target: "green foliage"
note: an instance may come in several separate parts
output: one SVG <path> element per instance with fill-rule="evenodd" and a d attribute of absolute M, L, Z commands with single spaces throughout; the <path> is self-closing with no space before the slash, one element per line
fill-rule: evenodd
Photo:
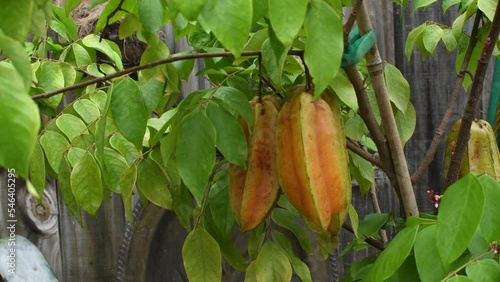
<path fill-rule="evenodd" d="M 82 223 L 81 209 L 93 216 L 107 197 L 122 197 L 126 217 L 131 221 L 132 197 L 139 195 L 142 200 L 173 211 L 181 224 L 189 233 L 182 250 L 185 269 L 190 281 L 221 281 L 223 257 L 233 268 L 246 272 L 245 281 L 290 281 L 294 274 L 304 281 L 312 281 L 311 268 L 302 260 L 301 253 L 312 254 L 316 245 L 325 256 L 337 246 L 337 237 L 311 236 L 297 211 L 283 195 L 266 220 L 249 233 L 247 253 L 237 249 L 232 238 L 238 228 L 229 203 L 227 164 L 232 163 L 245 168 L 248 148 L 240 122 L 246 122 L 252 129 L 253 113 L 248 101 L 259 94 L 276 96 L 279 100 L 295 85 L 311 82 L 316 99 L 327 88 L 340 99 L 347 136 L 370 153 L 379 151 L 361 115 L 354 85 L 341 67 L 344 46 L 343 5 L 352 6 L 351 1 L 327 0 L 262 1 L 198 0 L 194 1 L 126 0 L 91 0 L 90 7 L 103 3 L 105 7 L 96 23 L 95 33 L 79 38 L 77 23 L 70 13 L 80 4 L 81 0 L 67 0 L 64 7 L 53 6 L 51 0 L 1 1 L 0 19 L 0 46 L 2 58 L 0 65 L 0 167 L 15 168 L 17 175 L 28 180 L 28 190 L 38 198 L 44 193 L 46 173 L 56 177 L 59 190 L 66 206 L 78 222 Z M 380 255 L 351 265 L 345 280 L 394 281 L 412 281 L 407 279 L 461 281 L 499 280 L 498 256 L 490 250 L 489 244 L 500 239 L 499 184 L 489 177 L 470 175 L 450 187 L 443 196 L 438 216 L 424 215 L 404 219 L 393 218 L 391 213 L 361 215 L 362 221 L 352 206 L 349 213 L 355 237 L 341 254 L 369 248 L 366 238 L 379 240 L 381 229 L 397 233 Z M 467 70 L 474 73 L 487 29 L 491 22 L 496 1 L 486 0 L 468 1 L 440 0 L 444 12 L 457 4 L 459 14 L 451 26 L 431 21 L 425 22 L 408 34 L 404 55 L 410 60 L 415 46 L 424 60 L 444 46 L 449 53 L 457 50 L 457 72 L 462 66 L 469 39 L 467 23 L 479 11 L 484 13 L 478 39 Z M 400 70 L 386 63 L 383 73 L 402 145 L 410 139 L 415 129 L 416 112 L 410 101 L 410 87 Z M 134 41 L 146 47 L 139 60 L 140 67 L 169 58 L 177 61 L 140 70 L 129 75 L 109 76 L 128 67 L 123 44 L 100 35 L 112 23 L 119 25 L 117 38 Z M 374 165 L 354 152 L 349 152 L 350 169 L 364 197 L 375 182 Z M 362 60 L 353 67 L 358 69 L 377 123 L 383 128 L 373 83 L 366 61 Z M 173 53 L 160 38 L 159 31 L 166 23 L 172 23 L 175 40 L 186 39 L 194 49 Z M 212 87 L 190 93 L 183 92 L 181 80 L 187 81 L 194 76 L 208 79 Z M 204 69 L 192 75 L 195 62 L 189 55 L 199 56 L 227 50 L 225 56 L 204 59 Z M 62 107 L 63 96 L 68 93 L 60 90 L 80 83 L 88 84 L 71 92 L 76 100 Z M 414 11 L 435 4 L 436 0 L 412 1 Z M 40 111 L 51 119 L 41 127 Z M 410 0 L 394 0 L 406 9 Z M 105 76 L 106 80 L 89 84 L 90 79 Z M 463 85 L 466 89 L 472 81 L 466 77 Z M 246 51 L 260 51 L 262 54 L 242 54 Z"/>

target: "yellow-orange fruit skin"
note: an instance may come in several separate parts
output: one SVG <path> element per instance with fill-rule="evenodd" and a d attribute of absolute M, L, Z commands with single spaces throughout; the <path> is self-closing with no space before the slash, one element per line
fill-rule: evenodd
<path fill-rule="evenodd" d="M 250 230 L 254 228 L 263 221 L 274 205 L 279 191 L 279 183 L 277 177 L 276 152 L 276 123 L 280 104 L 273 98 L 266 96 L 259 102 L 257 97 L 252 100 L 250 104 L 254 113 L 254 123 L 250 133 L 245 124 L 241 122 L 246 135 L 248 144 L 247 169 L 246 171 L 235 165 L 231 165 L 229 169 L 229 179 L 230 199 L 232 208 L 242 231 Z"/>
<path fill-rule="evenodd" d="M 351 198 L 351 188 L 345 137 L 340 109 L 335 102 L 334 97 L 327 93 L 323 95 L 325 99 L 321 98 L 314 102 L 312 95 L 301 89 L 296 89 L 287 102 L 283 106 L 278 118 L 277 139 L 277 155 L 279 180 L 283 191 L 289 200 L 298 210 L 311 228 L 323 234 L 332 235 L 336 234 L 345 217 Z"/>
<path fill-rule="evenodd" d="M 486 174 L 500 182 L 500 154 L 494 132 L 490 124 L 486 120 L 478 119 L 472 120 L 470 131 L 470 136 L 461 165 L 459 173 L 459 179 L 469 173 L 476 175 Z M 444 173 L 447 174 L 451 161 L 452 156 L 456 146 L 461 124 L 461 120 L 459 118 L 451 128 L 448 134 L 446 145 L 444 164 Z"/>

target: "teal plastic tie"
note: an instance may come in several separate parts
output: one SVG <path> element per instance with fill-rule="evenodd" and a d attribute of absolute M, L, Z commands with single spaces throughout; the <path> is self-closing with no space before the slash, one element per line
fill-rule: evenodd
<path fill-rule="evenodd" d="M 342 67 L 353 66 L 360 62 L 363 58 L 377 42 L 377 38 L 375 32 L 371 30 L 362 36 L 360 35 L 358 27 L 354 27 L 349 35 L 349 46 L 344 50 L 344 54 L 342 58 Z"/>

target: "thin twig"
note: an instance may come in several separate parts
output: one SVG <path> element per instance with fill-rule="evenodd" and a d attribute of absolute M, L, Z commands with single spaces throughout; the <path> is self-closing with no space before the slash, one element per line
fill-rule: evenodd
<path fill-rule="evenodd" d="M 465 153 L 465 149 L 470 137 L 470 128 L 476 112 L 483 88 L 484 81 L 490 58 L 500 33 L 500 2 L 498 2 L 494 18 L 487 36 L 483 45 L 483 48 L 479 59 L 466 104 L 462 117 L 459 133 L 454 152 L 451 157 L 450 164 L 446 177 L 443 191 L 458 179 L 459 172 L 462 160 Z"/>
<path fill-rule="evenodd" d="M 415 172 L 412 174 L 411 179 L 412 183 L 416 183 L 428 168 L 433 160 L 439 145 L 444 137 L 445 131 L 455 110 L 456 105 L 466 72 L 470 74 L 467 70 L 473 49 L 477 43 L 477 35 L 479 23 L 482 17 L 482 13 L 478 10 L 476 14 L 474 23 L 469 43 L 464 58 L 460 72 L 458 73 L 456 82 L 452 93 L 448 102 L 448 106 L 439 126 L 435 133 L 428 150 L 427 151 L 425 156 L 419 164 Z"/>
<path fill-rule="evenodd" d="M 348 138 L 346 141 L 347 148 L 372 164 L 380 168 L 382 168 L 383 164 L 382 163 L 378 157 L 376 157 L 367 151 L 362 148 L 358 145 L 352 140 Z"/>
<path fill-rule="evenodd" d="M 384 245 L 385 244 L 380 241 L 372 237 L 366 237 L 365 235 L 365 242 L 379 250 L 382 251 L 385 249 Z M 349 222 L 344 222 L 342 226 L 342 228 L 343 228 L 353 234 L 355 234 L 353 229 Z"/>
<path fill-rule="evenodd" d="M 375 184 L 373 182 L 370 186 L 370 196 L 372 204 L 373 207 L 375 212 L 380 214 L 382 212 L 381 211 L 377 195 L 377 188 Z M 382 241 L 384 244 L 388 242 L 388 239 L 386 230 L 382 229 L 378 230 L 382 240 Z"/>
<path fill-rule="evenodd" d="M 42 94 L 32 96 L 33 100 L 48 98 L 56 95 L 62 93 L 67 92 L 85 87 L 96 83 L 100 83 L 111 79 L 146 69 L 152 68 L 161 65 L 178 61 L 201 58 L 224 57 L 231 57 L 234 55 L 229 52 L 214 52 L 212 53 L 196 53 L 183 55 L 181 56 L 171 57 L 146 64 L 132 67 L 101 77 L 93 79 L 66 87 L 53 91 Z M 262 51 L 245 51 L 241 53 L 241 56 L 258 56 Z M 303 50 L 290 50 L 287 55 L 299 55 L 303 54 Z"/>

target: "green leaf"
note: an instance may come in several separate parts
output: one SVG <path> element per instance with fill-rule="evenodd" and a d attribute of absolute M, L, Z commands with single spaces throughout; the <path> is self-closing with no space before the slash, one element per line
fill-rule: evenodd
<path fill-rule="evenodd" d="M 56 132 L 52 131 L 46 131 L 40 138 L 40 143 L 45 153 L 48 162 L 53 170 L 57 174 L 59 170 L 59 166 L 64 152 L 69 148 L 69 144 L 66 138 L 62 135 Z"/>
<path fill-rule="evenodd" d="M 417 225 L 407 227 L 401 230 L 377 259 L 374 264 L 372 269 L 369 271 L 366 281 L 371 281 L 375 282 L 379 281 L 383 281 L 392 276 L 403 263 L 409 254 L 415 241 L 419 226 Z"/>
<path fill-rule="evenodd" d="M 125 170 L 129 167 L 124 157 L 114 150 L 108 147 L 104 147 L 104 156 L 102 166 L 102 170 L 104 183 L 108 189 L 114 192 L 118 193 L 122 193 L 120 183 L 120 179 Z"/>
<path fill-rule="evenodd" d="M 124 156 L 127 161 L 127 162 L 130 166 L 137 159 L 138 159 L 140 154 L 136 147 L 121 134 L 117 133 L 112 136 L 111 137 L 109 141 L 110 145 L 116 150 L 123 156 Z"/>
<path fill-rule="evenodd" d="M 423 32 L 422 36 L 423 40 L 423 44 L 425 48 L 429 53 L 433 55 L 436 47 L 442 37 L 444 32 L 440 26 L 434 24 L 431 24 L 427 25 Z"/>
<path fill-rule="evenodd" d="M 48 61 L 44 61 L 41 65 L 40 70 L 40 74 L 38 78 L 38 87 L 42 88 L 46 92 L 54 91 L 63 88 L 65 85 L 64 75 L 61 68 L 59 63 Z M 62 99 L 62 94 L 59 94 L 42 100 L 46 105 L 55 110 L 60 103 Z"/>
<path fill-rule="evenodd" d="M 0 166 L 6 168 L 14 168 L 19 176 L 26 178 L 28 175 L 28 165 L 29 159 L 36 141 L 36 137 L 40 126 L 40 120 L 38 107 L 29 96 L 27 88 L 23 87 L 24 83 L 22 78 L 10 64 L 6 63 L 0 63 L 0 102 L 1 106 L 0 115 Z"/>
<path fill-rule="evenodd" d="M 71 184 L 70 180 L 71 172 L 70 166 L 66 157 L 62 157 L 59 166 L 60 169 L 57 181 L 59 190 L 62 196 L 63 201 L 66 206 L 70 211 L 71 213 L 80 224 L 82 224 L 81 211 L 80 207 L 79 207 L 71 188 Z"/>
<path fill-rule="evenodd" d="M 370 237 L 377 233 L 385 224 L 389 218 L 389 214 L 387 213 L 370 213 L 365 216 L 359 226 L 358 233 L 358 237 L 364 238 L 365 237 Z"/>
<path fill-rule="evenodd" d="M 269 0 L 254 0 L 252 1 L 253 7 L 253 12 L 252 19 L 252 23 L 256 23 L 259 20 L 264 17 L 268 14 L 268 4 Z"/>
<path fill-rule="evenodd" d="M 269 18 L 273 29 L 276 34 L 276 36 L 284 46 L 289 46 L 297 35 L 303 23 L 307 8 L 308 0 L 295 0 L 289 1 L 273 0 L 269 0 Z"/>
<path fill-rule="evenodd" d="M 485 259 L 477 261 L 472 263 L 466 267 L 466 272 L 469 278 L 470 278 L 474 281 L 480 281 L 489 282 L 500 281 L 500 266 L 496 260 L 490 259 Z"/>
<path fill-rule="evenodd" d="M 119 38 L 122 39 L 129 37 L 130 37 L 140 28 L 140 24 L 139 20 L 136 15 L 128 13 L 124 18 L 120 24 L 119 31 Z"/>
<path fill-rule="evenodd" d="M 368 161 L 362 158 L 358 155 L 354 153 L 349 151 L 350 163 L 351 171 L 353 176 L 357 181 L 360 187 L 362 196 L 363 196 L 369 191 L 371 187 L 375 182 L 375 173 L 373 165 Z"/>
<path fill-rule="evenodd" d="M 254 259 L 248 266 L 245 272 L 245 277 L 244 282 L 257 282 L 256 269 L 256 262 Z"/>
<path fill-rule="evenodd" d="M 0 35 L 0 48 L 2 51 L 2 53 L 8 57 L 22 79 L 23 79 L 24 85 L 26 89 L 30 87 L 32 83 L 32 74 L 29 57 L 28 56 L 23 45 L 19 42 L 11 38 L 4 35 Z M 5 20 L 4 18 L 1 19 Z"/>
<path fill-rule="evenodd" d="M 271 241 L 266 241 L 261 249 L 259 254 L 256 259 L 256 273 L 257 281 L 266 281 L 287 282 L 291 280 L 293 272 L 290 263 L 286 254 L 278 245 Z"/>
<path fill-rule="evenodd" d="M 103 197 L 103 189 L 100 169 L 93 156 L 87 151 L 84 156 L 77 162 L 72 171 L 70 178 L 71 188 L 78 206 L 81 207 L 92 216 L 94 216 L 101 204 Z"/>
<path fill-rule="evenodd" d="M 415 45 L 418 42 L 422 40 L 422 35 L 427 25 L 426 23 L 423 24 L 413 29 L 408 35 L 405 46 L 405 53 L 408 63 L 410 60 L 411 56 L 414 49 Z"/>
<path fill-rule="evenodd" d="M 442 7 L 443 13 L 447 11 L 450 7 L 461 2 L 461 0 L 443 0 Z"/>
<path fill-rule="evenodd" d="M 248 241 L 248 248 L 247 248 L 250 261 L 251 260 L 255 260 L 257 257 L 263 245 L 266 235 L 265 224 L 259 224 L 257 227 L 251 230 Z"/>
<path fill-rule="evenodd" d="M 129 198 L 132 194 L 133 189 L 137 179 L 137 165 L 133 164 L 124 170 L 119 180 L 120 189 L 121 193 L 124 198 Z"/>
<path fill-rule="evenodd" d="M 51 27 L 54 22 L 58 22 L 63 29 L 65 33 L 67 36 L 66 40 L 69 42 L 73 41 L 78 39 L 78 30 L 75 21 L 70 15 L 65 13 L 64 9 L 55 5 L 52 5 L 52 10 L 54 14 L 54 15 L 53 19 L 51 23 Z"/>
<path fill-rule="evenodd" d="M 459 275 L 457 275 L 452 277 L 449 279 L 445 281 L 447 282 L 475 282 L 475 281 L 465 276 Z"/>
<path fill-rule="evenodd" d="M 409 100 L 406 108 L 406 112 L 404 113 L 398 110 L 395 114 L 396 123 L 403 147 L 409 139 L 410 139 L 414 132 L 416 125 L 416 112 L 413 106 Z"/>
<path fill-rule="evenodd" d="M 137 188 L 148 200 L 157 205 L 169 210 L 172 209 L 172 198 L 169 188 L 169 182 L 167 177 L 164 171 L 157 162 L 149 158 L 145 158 L 140 161 L 137 166 Z"/>
<path fill-rule="evenodd" d="M 231 266 L 236 270 L 245 271 L 246 267 L 246 260 L 238 249 L 234 244 L 231 238 L 220 231 L 216 226 L 213 219 L 208 216 L 204 216 L 203 219 L 205 228 L 210 234 L 217 242 L 221 250 L 222 255 Z"/>
<path fill-rule="evenodd" d="M 448 187 L 441 200 L 439 210 L 437 228 L 437 246 L 442 260 L 445 264 L 449 264 L 458 258 L 468 246 L 480 222 L 483 211 L 484 203 L 484 197 L 483 190 L 478 180 L 472 174 L 468 174 L 458 181 Z"/>
<path fill-rule="evenodd" d="M 29 161 L 29 179 L 34 187 L 38 195 L 42 195 L 45 188 L 46 180 L 45 159 L 42 148 L 39 142 L 36 141 L 33 148 Z M 41 198 L 38 199 L 41 200 Z"/>
<path fill-rule="evenodd" d="M 241 115 L 245 121 L 249 126 L 251 128 L 253 124 L 253 113 L 248 100 L 246 96 L 238 90 L 234 88 L 228 87 L 221 87 L 216 90 L 213 96 L 218 98 L 222 100 L 229 110 L 234 112 L 238 115 Z"/>
<path fill-rule="evenodd" d="M 206 112 L 216 130 L 216 145 L 228 161 L 241 167 L 246 169 L 246 161 L 248 150 L 245 136 L 238 120 L 223 108 L 212 102 L 207 105 Z"/>
<path fill-rule="evenodd" d="M 164 8 L 161 0 L 142 0 L 137 2 L 138 9 L 138 13 L 139 19 L 142 25 L 142 27 L 146 32 L 151 34 L 155 33 L 160 30 L 163 24 L 163 20 Z"/>
<path fill-rule="evenodd" d="M 410 87 L 408 83 L 400 71 L 394 66 L 390 64 L 385 64 L 384 76 L 386 81 L 387 88 L 390 100 L 398 109 L 404 113 L 406 112 L 406 108 L 408 104 L 410 96 Z"/>
<path fill-rule="evenodd" d="M 477 43 L 472 52 L 469 63 L 467 66 L 467 71 L 474 74 L 476 70 L 477 66 L 477 61 L 478 63 L 482 50 L 482 45 Z M 458 74 L 462 67 L 462 66 L 465 56 L 466 51 L 464 50 L 457 55 L 456 63 L 455 67 Z M 472 80 L 470 76 L 465 74 L 462 85 L 465 90 L 472 84 Z"/>
<path fill-rule="evenodd" d="M 186 18 L 187 19 L 191 21 L 196 20 L 201 10 L 205 4 L 205 0 L 194 0 L 190 1 L 178 0 L 174 0 L 175 5 L 179 12 L 183 14 Z"/>
<path fill-rule="evenodd" d="M 148 46 L 144 52 L 141 57 L 140 64 L 143 65 L 167 58 L 170 54 L 170 50 L 165 43 L 161 41 L 157 35 L 154 35 L 149 38 L 148 42 Z M 162 65 L 163 66 L 159 66 L 152 68 L 146 69 L 141 71 L 142 76 L 143 74 L 143 79 L 148 80 L 154 77 L 160 81 L 165 79 L 165 75 L 161 71 L 166 67 Z"/>
<path fill-rule="evenodd" d="M 213 33 L 222 44 L 227 49 L 237 57 L 239 56 L 248 38 L 251 29 L 252 13 L 252 2 L 247 0 L 217 0 L 214 6 L 207 5 L 203 11 L 201 17 L 201 22 L 205 29 L 212 31 Z"/>
<path fill-rule="evenodd" d="M 500 205 L 498 205 L 498 199 L 500 199 L 500 188 L 498 183 L 488 175 L 482 175 L 478 177 L 480 182 L 483 189 L 485 201 L 484 209 L 480 224 L 481 230 L 487 242 L 494 242 L 492 241 L 500 242 Z"/>
<path fill-rule="evenodd" d="M 275 41 L 272 36 L 269 39 L 265 40 L 262 46 L 262 64 L 265 70 L 272 82 L 280 88 L 283 87 L 281 83 L 284 64 L 288 52 L 288 48 L 284 46 L 279 42 L 272 42 Z M 270 33 L 272 32 L 270 29 Z"/>
<path fill-rule="evenodd" d="M 76 65 L 79 67 L 83 67 L 91 64 L 92 62 L 90 55 L 86 49 L 79 44 L 76 43 L 72 45 L 72 51 L 75 58 Z"/>
<path fill-rule="evenodd" d="M 368 131 L 367 127 L 362 118 L 358 114 L 354 114 L 353 116 L 349 118 L 345 124 L 345 133 L 347 137 L 357 141 L 361 140 L 361 139 Z"/>
<path fill-rule="evenodd" d="M 71 147 L 68 152 L 67 154 L 67 158 L 72 168 L 73 167 L 74 167 L 79 160 L 85 155 L 86 151 L 86 150 L 80 148 L 72 147 Z"/>
<path fill-rule="evenodd" d="M 35 2 L 31 0 L 24 0 L 20 1 L 2 1 L 2 9 L 0 9 L 0 18 L 2 19 L 0 22 L 0 29 L 5 35 L 10 37 L 19 42 L 24 42 L 27 38 L 31 23 L 29 19 L 31 19 Z"/>
<path fill-rule="evenodd" d="M 211 214 L 215 224 L 224 235 L 228 236 L 234 228 L 236 221 L 233 215 L 231 207 L 229 198 L 228 185 L 228 175 L 227 171 L 222 172 L 222 176 L 212 185 L 209 195 L 209 205 Z"/>
<path fill-rule="evenodd" d="M 222 273 L 221 254 L 220 249 L 217 243 L 209 233 L 202 228 L 199 227 L 190 232 L 187 237 L 182 248 L 182 256 L 185 270 L 189 281 L 194 282 L 204 281 L 206 282 L 221 281 L 222 277 Z"/>
<path fill-rule="evenodd" d="M 423 282 L 441 281 L 447 274 L 446 267 L 441 260 L 437 248 L 437 240 L 436 225 L 432 225 L 418 232 L 414 247 L 416 264 L 420 279 Z"/>
<path fill-rule="evenodd" d="M 344 48 L 343 37 L 343 30 L 342 21 L 338 14 L 326 3 L 320 0 L 313 0 L 305 18 L 304 24 L 307 35 L 307 40 L 304 52 L 304 59 L 308 67 L 315 86 L 314 97 L 318 98 L 335 77 L 340 67 Z"/>
<path fill-rule="evenodd" d="M 201 204 L 204 192 L 207 187 L 209 178 L 215 163 L 215 146 L 216 134 L 215 129 L 206 115 L 200 111 L 196 111 L 186 117 L 181 125 L 176 147 L 175 158 L 180 161 L 177 163 L 180 175 L 182 179 L 191 192 L 198 203 Z"/>
<path fill-rule="evenodd" d="M 296 221 L 296 217 L 292 213 L 287 210 L 279 208 L 275 208 L 272 212 L 271 216 L 273 221 L 280 226 L 289 230 L 294 234 L 302 248 L 308 253 L 312 253 L 312 249 L 310 243 L 309 237 L 304 228 Z"/>
<path fill-rule="evenodd" d="M 142 98 L 144 101 L 146 108 L 148 112 L 151 112 L 155 109 L 159 102 L 163 94 L 164 90 L 164 83 L 163 83 L 156 79 L 154 78 L 150 78 L 146 83 L 141 85 L 140 88 Z"/>
<path fill-rule="evenodd" d="M 80 99 L 73 103 L 73 107 L 77 113 L 81 116 L 85 123 L 90 124 L 97 120 L 100 116 L 100 113 L 99 109 L 95 103 L 88 99 Z"/>
<path fill-rule="evenodd" d="M 478 0 L 477 3 L 478 8 L 482 11 L 487 18 L 492 22 L 494 17 L 495 11 L 497 7 L 498 0 Z"/>
<path fill-rule="evenodd" d="M 349 218 L 351 222 L 353 231 L 355 236 L 358 238 L 360 237 L 358 237 L 359 231 L 358 233 L 359 225 L 359 216 L 354 206 L 353 205 L 349 205 L 349 211 L 348 209 Z"/>
<path fill-rule="evenodd" d="M 311 275 L 308 265 L 307 265 L 296 256 L 293 250 L 293 247 L 289 239 L 283 234 L 275 230 L 271 230 L 271 234 L 274 242 L 285 252 L 295 272 L 299 277 L 303 281 L 308 281 L 313 282 Z"/>
<path fill-rule="evenodd" d="M 81 4 L 81 0 L 66 0 L 64 4 L 65 6 L 65 12 L 68 16 L 69 15 L 71 11 L 72 11 Z"/>
<path fill-rule="evenodd" d="M 443 30 L 442 40 L 445 45 L 447 51 L 450 52 L 456 49 L 458 43 L 454 35 L 453 34 L 452 29 L 448 28 L 444 29 Z"/>
<path fill-rule="evenodd" d="M 418 9 L 419 8 L 424 8 L 429 6 L 438 0 L 416 0 L 414 1 L 413 2 L 413 9 L 414 11 Z"/>
<path fill-rule="evenodd" d="M 115 123 L 121 134 L 128 140 L 133 143 L 139 151 L 142 147 L 142 143 L 146 129 L 147 119 L 147 113 L 144 102 L 142 98 L 140 90 L 136 82 L 129 78 L 126 78 L 116 83 L 113 87 L 110 107 L 114 118 Z"/>
<path fill-rule="evenodd" d="M 330 86 L 335 93 L 344 104 L 345 104 L 355 112 L 359 111 L 358 110 L 358 104 L 354 87 L 348 78 L 346 73 L 345 73 L 344 69 L 340 68 L 334 80 L 330 84 Z"/>
<path fill-rule="evenodd" d="M 74 140 L 74 139 L 82 134 L 87 133 L 88 133 L 85 123 L 82 120 L 75 116 L 71 114 L 61 114 L 56 120 L 56 124 L 59 129 L 67 136 L 70 141 Z"/>
<path fill-rule="evenodd" d="M 115 43 L 111 41 L 106 39 L 100 40 L 99 36 L 95 34 L 90 34 L 85 37 L 82 40 L 83 45 L 89 48 L 97 50 L 105 54 L 116 66 L 120 70 L 124 69 L 122 64 L 121 55 L 119 51 L 117 52 L 119 49 Z"/>

